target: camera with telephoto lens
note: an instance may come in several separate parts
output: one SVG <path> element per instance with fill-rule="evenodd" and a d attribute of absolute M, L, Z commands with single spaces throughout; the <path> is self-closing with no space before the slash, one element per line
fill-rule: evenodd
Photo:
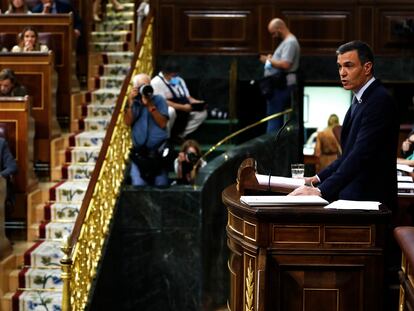
<path fill-rule="evenodd" d="M 139 94 L 148 98 L 152 98 L 154 91 L 152 86 L 148 84 L 143 84 L 139 89 Z"/>
<path fill-rule="evenodd" d="M 186 153 L 188 161 L 192 164 L 190 165 L 195 165 L 199 159 L 201 157 L 196 154 L 192 152 L 191 152 Z"/>

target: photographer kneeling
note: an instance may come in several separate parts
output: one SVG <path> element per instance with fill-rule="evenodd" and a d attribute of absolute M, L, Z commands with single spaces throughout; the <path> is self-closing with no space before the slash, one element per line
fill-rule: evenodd
<path fill-rule="evenodd" d="M 191 184 L 194 180 L 193 168 L 195 174 L 198 169 L 208 164 L 201 158 L 201 150 L 198 143 L 194 140 L 189 139 L 184 142 L 181 147 L 179 154 L 174 163 L 175 171 L 177 175 L 177 184 Z"/>
<path fill-rule="evenodd" d="M 166 127 L 168 120 L 168 107 L 164 97 L 157 95 L 153 95 L 153 90 L 150 84 L 150 77 L 145 74 L 138 74 L 133 79 L 133 87 L 128 97 L 129 105 L 126 106 L 125 111 L 124 120 L 127 125 L 131 126 L 133 148 L 130 155 L 131 159 L 131 169 L 130 173 L 132 185 L 154 185 L 159 186 L 168 185 L 168 178 L 167 171 L 163 162 L 163 147 L 168 137 Z"/>

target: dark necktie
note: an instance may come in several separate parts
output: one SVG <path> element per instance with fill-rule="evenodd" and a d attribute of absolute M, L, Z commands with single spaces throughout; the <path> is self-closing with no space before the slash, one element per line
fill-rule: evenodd
<path fill-rule="evenodd" d="M 351 107 L 351 117 L 353 117 L 355 113 L 357 107 L 359 103 L 357 97 L 356 99 L 356 95 L 355 97 L 354 95 Z"/>

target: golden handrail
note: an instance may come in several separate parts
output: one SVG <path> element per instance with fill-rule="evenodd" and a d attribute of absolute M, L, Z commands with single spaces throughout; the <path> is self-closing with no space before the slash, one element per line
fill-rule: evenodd
<path fill-rule="evenodd" d="M 201 158 L 204 159 L 212 152 L 218 147 L 227 141 L 244 132 L 254 127 L 273 119 L 283 116 L 283 115 L 291 113 L 294 109 L 290 108 L 283 111 L 266 117 L 260 120 L 241 129 L 227 136 L 221 140 L 213 146 L 204 154 L 203 154 Z"/>
<path fill-rule="evenodd" d="M 94 170 L 72 233 L 62 248 L 65 254 L 61 261 L 63 286 L 62 311 L 69 311 L 84 310 L 90 294 L 91 285 L 95 277 L 103 246 L 108 234 L 109 226 L 123 179 L 126 166 L 126 162 L 132 142 L 130 128 L 124 124 L 123 113 L 131 86 L 130 82 L 133 75 L 137 73 L 146 73 L 151 75 L 153 70 L 153 25 L 154 15 L 152 11 L 146 19 L 143 29 L 143 33 L 136 47 L 134 57 L 131 63 L 132 67 L 124 82 Z"/>

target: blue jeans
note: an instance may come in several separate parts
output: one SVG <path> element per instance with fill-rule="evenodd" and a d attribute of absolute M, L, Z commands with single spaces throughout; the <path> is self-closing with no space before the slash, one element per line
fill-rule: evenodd
<path fill-rule="evenodd" d="M 292 89 L 293 91 L 294 86 L 289 86 L 283 89 L 274 89 L 273 93 L 270 99 L 267 99 L 267 116 L 280 112 L 282 112 L 285 108 L 290 106 L 291 95 Z M 267 122 L 267 133 L 273 132 L 275 133 L 282 127 L 283 123 L 283 116 L 276 118 L 271 120 Z"/>
<path fill-rule="evenodd" d="M 131 161 L 131 171 L 130 169 L 131 184 L 135 186 L 143 186 L 148 185 L 148 182 L 144 180 L 141 176 L 139 169 L 137 165 Z M 159 175 L 154 178 L 154 184 L 152 185 L 159 186 L 164 186 L 168 185 L 168 177 L 167 173 L 164 169 Z"/>

